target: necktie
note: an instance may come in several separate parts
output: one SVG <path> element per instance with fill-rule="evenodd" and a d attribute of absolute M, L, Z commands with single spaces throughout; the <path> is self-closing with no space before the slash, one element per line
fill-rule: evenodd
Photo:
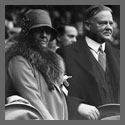
<path fill-rule="evenodd" d="M 98 55 L 98 61 L 101 66 L 105 72 L 106 68 L 106 55 L 102 48 L 102 45 L 101 45 L 98 50 L 99 54 Z"/>

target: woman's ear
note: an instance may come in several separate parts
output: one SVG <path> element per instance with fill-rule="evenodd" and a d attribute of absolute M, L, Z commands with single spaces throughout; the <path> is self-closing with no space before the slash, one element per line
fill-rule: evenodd
<path fill-rule="evenodd" d="M 84 26 L 85 24 L 85 28 L 88 32 L 90 29 L 90 25 L 89 21 L 85 21 Z"/>

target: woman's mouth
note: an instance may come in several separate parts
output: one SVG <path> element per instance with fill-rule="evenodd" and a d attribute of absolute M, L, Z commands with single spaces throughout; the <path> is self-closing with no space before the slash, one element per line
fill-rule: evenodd
<path fill-rule="evenodd" d="M 47 47 L 48 41 L 47 39 L 46 39 L 42 39 L 40 42 L 41 45 L 45 47 L 46 45 Z"/>

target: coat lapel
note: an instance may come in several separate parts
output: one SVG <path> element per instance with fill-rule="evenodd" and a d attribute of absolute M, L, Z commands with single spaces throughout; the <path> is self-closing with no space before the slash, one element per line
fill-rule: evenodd
<path fill-rule="evenodd" d="M 94 70 L 92 66 L 92 57 L 93 59 L 92 55 L 93 56 L 89 49 L 85 40 L 85 38 L 82 38 L 79 42 L 79 43 L 74 46 L 74 50 L 76 55 L 74 56 L 76 61 L 93 76 L 94 76 Z"/>
<path fill-rule="evenodd" d="M 92 61 L 93 56 L 89 49 L 87 44 L 85 40 L 85 38 L 81 38 L 83 39 L 79 39 L 81 40 L 77 42 L 80 42 L 75 45 L 74 46 L 74 57 L 78 64 L 85 69 L 93 76 L 95 77 L 94 75 L 94 73 L 95 75 L 94 70 L 92 66 L 93 65 Z M 106 44 L 106 55 L 108 62 L 109 65 L 113 74 L 114 78 L 116 79 L 116 83 L 119 82 L 120 76 L 120 71 L 119 64 L 120 66 L 120 61 L 118 61 L 119 56 L 118 54 L 118 58 L 116 55 L 119 53 L 107 43 Z"/>

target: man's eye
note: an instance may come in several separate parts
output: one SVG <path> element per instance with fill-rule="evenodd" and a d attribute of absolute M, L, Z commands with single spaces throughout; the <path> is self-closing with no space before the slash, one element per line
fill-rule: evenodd
<path fill-rule="evenodd" d="M 113 24 L 113 22 L 110 22 L 111 27 Z"/>
<path fill-rule="evenodd" d="M 75 37 L 73 35 L 69 35 L 70 39 L 71 38 Z"/>
<path fill-rule="evenodd" d="M 99 25 L 106 25 L 106 22 L 99 22 Z"/>

